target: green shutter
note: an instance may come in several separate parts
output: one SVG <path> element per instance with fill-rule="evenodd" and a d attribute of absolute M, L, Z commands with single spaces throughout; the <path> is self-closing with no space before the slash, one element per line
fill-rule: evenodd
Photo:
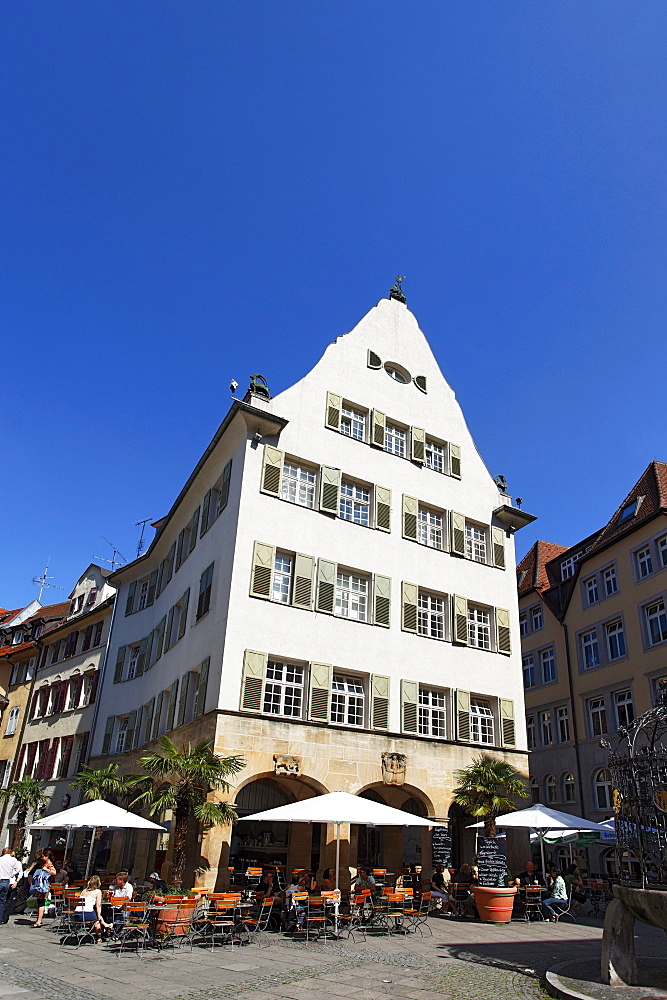
<path fill-rule="evenodd" d="M 451 511 L 451 553 L 457 555 L 465 557 L 466 550 L 465 546 L 466 534 L 466 528 L 465 515 Z"/>
<path fill-rule="evenodd" d="M 127 646 L 121 646 L 118 651 L 115 667 L 113 683 L 119 683 L 122 679 L 124 665 Z"/>
<path fill-rule="evenodd" d="M 200 538 L 206 532 L 208 528 L 210 504 L 211 500 L 212 491 L 210 488 L 205 495 L 202 505 L 200 528 Z"/>
<path fill-rule="evenodd" d="M 315 560 L 312 556 L 296 553 L 294 573 L 294 584 L 292 600 L 294 606 L 311 611 L 313 607 L 314 574 L 315 570 Z"/>
<path fill-rule="evenodd" d="M 163 559 L 160 563 L 158 572 L 157 589 L 157 595 L 161 594 L 163 587 L 163 581 L 166 564 L 166 559 Z"/>
<path fill-rule="evenodd" d="M 171 646 L 171 637 L 175 607 L 173 605 L 168 611 L 166 626 L 164 636 L 163 651 L 166 653 Z"/>
<path fill-rule="evenodd" d="M 371 413 L 371 436 L 370 443 L 375 447 L 385 449 L 385 438 L 386 416 L 383 412 L 374 409 Z"/>
<path fill-rule="evenodd" d="M 373 674 L 371 678 L 371 728 L 383 730 L 387 730 L 389 725 L 389 701 L 390 679 L 388 676 Z"/>
<path fill-rule="evenodd" d="M 228 503 L 231 477 L 232 463 L 231 458 L 226 464 L 223 470 L 221 487 L 217 514 L 221 513 L 226 507 Z"/>
<path fill-rule="evenodd" d="M 166 724 L 166 731 L 171 731 L 174 727 L 174 721 L 178 691 L 178 681 L 175 681 L 171 686 L 169 690 L 169 700 Z"/>
<path fill-rule="evenodd" d="M 424 429 L 412 426 L 411 431 L 411 456 L 413 461 L 423 464 L 425 460 L 425 433 Z"/>
<path fill-rule="evenodd" d="M 332 665 L 316 662 L 310 663 L 308 717 L 310 721 L 328 722 L 333 668 Z"/>
<path fill-rule="evenodd" d="M 368 348 L 367 355 L 367 367 L 373 369 L 380 369 L 382 366 L 381 358 L 374 352 Z"/>
<path fill-rule="evenodd" d="M 126 616 L 130 615 L 133 612 L 134 600 L 137 587 L 137 581 L 132 581 L 129 586 L 128 595 L 126 600 L 125 615 Z"/>
<path fill-rule="evenodd" d="M 374 604 L 373 613 L 373 624 L 388 628 L 390 627 L 391 595 L 391 579 L 378 574 L 373 574 L 373 581 Z"/>
<path fill-rule="evenodd" d="M 137 712 L 137 717 L 134 731 L 132 749 L 139 746 L 143 743 L 141 736 L 144 723 L 144 719 L 146 710 L 146 706 L 142 706 Z"/>
<path fill-rule="evenodd" d="M 375 506 L 374 517 L 374 522 L 376 529 L 387 532 L 391 532 L 391 489 L 377 485 L 374 487 L 374 502 Z"/>
<path fill-rule="evenodd" d="M 322 466 L 320 473 L 320 510 L 338 515 L 340 499 L 341 471 L 338 469 Z"/>
<path fill-rule="evenodd" d="M 144 743 L 150 741 L 152 729 L 155 704 L 155 697 L 153 697 L 145 707 L 145 737 L 143 741 Z"/>
<path fill-rule="evenodd" d="M 190 588 L 187 588 L 180 602 L 181 606 L 178 633 L 178 639 L 182 638 L 185 633 L 186 629 L 188 608 L 190 592 Z"/>
<path fill-rule="evenodd" d="M 324 613 L 333 614 L 335 603 L 335 592 L 337 569 L 337 564 L 327 560 L 319 559 L 317 569 L 317 582 L 316 611 Z"/>
<path fill-rule="evenodd" d="M 175 570 L 179 570 L 184 558 L 184 553 L 185 533 L 186 529 L 184 527 L 179 534 L 177 544 L 175 566 Z"/>
<path fill-rule="evenodd" d="M 332 392 L 327 392 L 326 405 L 325 426 L 336 431 L 340 431 L 341 409 L 342 401 L 340 396 Z"/>
<path fill-rule="evenodd" d="M 202 663 L 200 667 L 198 684 L 196 693 L 194 717 L 199 718 L 204 714 L 206 701 L 207 686 L 209 671 L 210 659 L 208 656 Z"/>
<path fill-rule="evenodd" d="M 418 733 L 419 684 L 413 681 L 401 680 L 401 699 L 402 721 L 402 731 L 408 733 L 414 734 Z"/>
<path fill-rule="evenodd" d="M 164 583 L 164 587 L 168 584 L 173 576 L 177 542 L 174 542 L 170 548 L 166 558 L 167 558 L 167 577 Z"/>
<path fill-rule="evenodd" d="M 510 615 L 508 610 L 497 608 L 495 609 L 497 642 L 497 648 L 498 652 L 504 655 L 511 655 Z"/>
<path fill-rule="evenodd" d="M 133 749 L 135 744 L 137 717 L 137 711 L 132 711 L 128 717 L 128 724 L 125 743 L 125 749 L 129 750 Z"/>
<path fill-rule="evenodd" d="M 189 671 L 182 676 L 180 683 L 180 694 L 176 727 L 180 726 L 184 723 L 187 699 L 191 675 Z"/>
<path fill-rule="evenodd" d="M 418 510 L 419 504 L 416 498 L 405 495 L 403 495 L 402 502 L 402 529 L 403 537 L 412 540 L 417 540 L 418 536 Z"/>
<path fill-rule="evenodd" d="M 256 541 L 253 548 L 253 554 L 250 589 L 251 596 L 267 599 L 271 598 L 272 588 L 272 580 L 275 557 L 275 547 Z"/>
<path fill-rule="evenodd" d="M 115 720 L 114 716 L 107 717 L 101 752 L 103 756 L 109 754 L 111 741 Z"/>
<path fill-rule="evenodd" d="M 461 461 L 460 446 L 450 443 L 449 446 L 449 467 L 451 476 L 460 479 L 461 477 Z"/>
<path fill-rule="evenodd" d="M 189 546 L 189 553 L 191 553 L 195 547 L 197 541 L 200 512 L 200 507 L 197 507 L 191 520 L 191 524 Z"/>
<path fill-rule="evenodd" d="M 135 676 L 140 676 L 146 669 L 146 665 L 148 654 L 150 647 L 151 636 L 150 635 L 140 640 L 139 649 L 137 660 L 136 672 Z"/>
<path fill-rule="evenodd" d="M 165 691 L 158 693 L 155 710 L 153 718 L 152 732 L 150 738 L 153 739 L 157 738 L 159 729 L 164 697 Z"/>
<path fill-rule="evenodd" d="M 264 680 L 266 672 L 267 654 L 246 649 L 244 653 L 243 672 L 241 691 L 241 710 L 257 713 L 262 712 Z"/>
<path fill-rule="evenodd" d="M 491 530 L 492 536 L 493 565 L 498 568 L 506 569 L 505 554 L 505 531 L 501 528 L 493 526 Z"/>
<path fill-rule="evenodd" d="M 282 470 L 284 459 L 284 453 L 281 451 L 269 445 L 264 445 L 264 451 L 260 491 L 275 496 L 279 496 L 281 488 Z"/>
<path fill-rule="evenodd" d="M 153 604 L 155 599 L 156 594 L 158 570 L 156 569 L 150 574 L 146 605 L 149 606 Z"/>
<path fill-rule="evenodd" d="M 452 641 L 457 644 L 468 645 L 468 603 L 466 598 L 454 595 L 452 598 L 453 606 L 453 618 Z"/>
<path fill-rule="evenodd" d="M 418 586 L 414 584 L 403 581 L 401 586 L 402 590 L 401 594 L 402 614 L 402 630 L 413 633 L 417 633 L 418 629 Z"/>
<path fill-rule="evenodd" d="M 501 734 L 503 746 L 512 747 L 516 747 L 516 738 L 514 708 L 514 703 L 512 700 L 500 699 Z"/>
<path fill-rule="evenodd" d="M 427 377 L 423 375 L 418 375 L 414 377 L 413 381 L 417 388 L 421 391 L 426 394 L 427 392 Z"/>
<path fill-rule="evenodd" d="M 156 630 L 156 634 L 155 653 L 154 662 L 157 662 L 160 658 L 162 654 L 166 625 L 166 616 L 163 616 Z"/>
<path fill-rule="evenodd" d="M 470 742 L 470 692 L 462 690 L 456 690 L 456 712 L 457 740 Z"/>

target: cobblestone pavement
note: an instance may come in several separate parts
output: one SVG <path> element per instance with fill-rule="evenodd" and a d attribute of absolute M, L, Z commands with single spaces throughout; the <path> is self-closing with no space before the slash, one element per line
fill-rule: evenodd
<path fill-rule="evenodd" d="M 499 926 L 434 918 L 429 921 L 434 936 L 382 937 L 354 942 L 298 943 L 273 934 L 266 937 L 266 946 L 217 947 L 213 952 L 197 948 L 117 955 L 103 947 L 85 945 L 78 949 L 60 945 L 57 936 L 45 929 L 35 933 L 20 919 L 0 929 L 0 1000 L 5 996 L 19 1000 L 220 1000 L 230 997 L 253 1000 L 373 1000 L 392 997 L 409 1000 L 543 1000 L 541 977 L 548 967 L 567 960 L 598 962 L 602 922 L 589 920 L 578 924 L 523 923 Z M 638 924 L 638 952 L 646 954 L 663 954 L 664 934 Z"/>

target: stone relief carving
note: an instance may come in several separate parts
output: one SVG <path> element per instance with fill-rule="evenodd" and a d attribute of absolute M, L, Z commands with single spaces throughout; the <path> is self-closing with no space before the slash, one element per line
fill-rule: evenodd
<path fill-rule="evenodd" d="M 382 775 L 384 784 L 389 785 L 401 785 L 405 783 L 407 758 L 405 754 L 393 752 L 383 752 L 381 756 L 382 760 Z"/>
<path fill-rule="evenodd" d="M 274 772 L 276 775 L 289 776 L 296 776 L 300 775 L 301 758 L 290 755 L 273 755 L 274 765 Z"/>

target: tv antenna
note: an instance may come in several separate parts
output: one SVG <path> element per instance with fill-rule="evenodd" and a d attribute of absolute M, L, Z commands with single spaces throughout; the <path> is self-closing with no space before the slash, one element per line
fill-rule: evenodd
<path fill-rule="evenodd" d="M 145 525 L 153 520 L 152 518 L 148 518 L 135 522 L 135 526 L 141 526 L 141 531 L 140 538 L 137 545 L 137 558 L 140 556 L 143 549 L 143 542 L 145 530 Z"/>
<path fill-rule="evenodd" d="M 93 558 L 98 559 L 111 565 L 112 571 L 115 570 L 116 566 L 120 566 L 126 563 L 127 559 L 106 536 L 101 536 L 111 547 L 113 551 L 111 560 L 103 557 L 95 556 Z"/>
<path fill-rule="evenodd" d="M 55 578 L 47 575 L 48 569 L 48 559 L 47 563 L 44 569 L 42 576 L 40 577 L 33 578 L 32 583 L 40 585 L 40 588 L 37 600 L 41 603 L 41 599 L 43 590 L 49 588 L 63 590 L 65 589 L 48 581 Z"/>

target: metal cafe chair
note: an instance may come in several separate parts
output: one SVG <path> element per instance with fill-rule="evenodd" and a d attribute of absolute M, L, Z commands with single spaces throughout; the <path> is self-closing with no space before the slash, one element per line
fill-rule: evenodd
<path fill-rule="evenodd" d="M 270 921 L 272 909 L 274 901 L 274 897 L 265 897 L 259 905 L 259 911 L 256 917 L 248 917 L 242 916 L 236 930 L 245 931 L 248 943 L 255 941 L 260 946 L 261 937 L 266 931 Z"/>
<path fill-rule="evenodd" d="M 470 908 L 471 896 L 468 883 L 455 883 L 451 885 L 450 894 L 450 900 L 453 906 L 455 919 L 464 919 L 467 915 Z"/>
<path fill-rule="evenodd" d="M 410 928 L 414 931 L 418 931 L 423 937 L 423 926 L 428 930 L 432 937 L 434 932 L 428 923 L 428 919 L 431 899 L 431 892 L 423 892 L 417 908 L 411 905 L 408 907 L 406 902 L 405 916 L 409 918 L 410 922 Z"/>
<path fill-rule="evenodd" d="M 343 929 L 347 928 L 348 938 L 352 935 L 353 941 L 355 932 L 360 931 L 366 942 L 366 929 L 363 922 L 364 908 L 366 904 L 366 897 L 359 895 L 352 895 L 346 912 L 344 908 L 339 914 L 338 919 L 340 928 Z"/>
<path fill-rule="evenodd" d="M 539 886 L 526 886 L 524 890 L 525 896 L 524 920 L 529 922 L 535 919 L 544 920 L 544 915 L 542 909 L 542 888 Z"/>
<path fill-rule="evenodd" d="M 151 929 L 148 917 L 149 903 L 140 901 L 126 903 L 125 912 L 125 919 L 118 933 L 118 942 L 119 946 L 116 953 L 118 957 L 127 943 L 134 943 L 137 953 L 141 944 L 142 952 L 151 936 Z"/>
<path fill-rule="evenodd" d="M 199 937 L 204 944 L 210 942 L 211 950 L 213 950 L 217 938 L 222 943 L 229 943 L 233 948 L 234 940 L 235 920 L 237 900 L 229 898 L 214 900 L 206 916 L 202 917 L 198 922 L 197 928 L 190 937 L 191 951 L 196 937 Z"/>

